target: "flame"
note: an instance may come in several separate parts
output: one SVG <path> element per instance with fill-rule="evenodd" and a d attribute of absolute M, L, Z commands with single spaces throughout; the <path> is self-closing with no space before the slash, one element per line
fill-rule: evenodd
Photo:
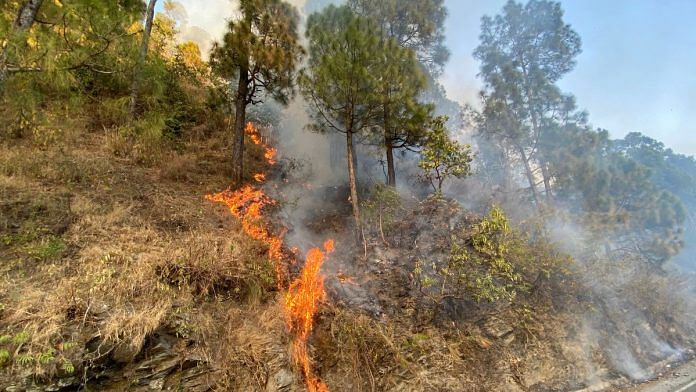
<path fill-rule="evenodd" d="M 219 202 L 227 205 L 232 215 L 241 221 L 243 231 L 248 235 L 255 240 L 265 243 L 268 247 L 268 257 L 274 267 L 278 288 L 282 290 L 282 285 L 285 279 L 286 272 L 283 264 L 282 239 L 279 237 L 271 234 L 263 217 L 262 212 L 264 207 L 275 204 L 261 189 L 257 189 L 250 186 L 246 186 L 234 192 L 229 190 L 217 194 L 205 196 L 207 199 L 214 202 Z"/>
<path fill-rule="evenodd" d="M 274 148 L 267 147 L 265 152 L 264 155 L 266 159 L 269 164 L 273 165 L 277 164 L 275 159 L 277 154 L 277 150 Z"/>
<path fill-rule="evenodd" d="M 277 153 L 277 149 L 271 147 L 265 144 L 264 143 L 259 131 L 252 122 L 248 122 L 245 128 L 245 132 L 250 139 L 255 145 L 259 145 L 264 147 L 265 151 L 264 156 L 266 160 L 269 165 L 274 165 L 277 163 L 276 159 Z"/>
<path fill-rule="evenodd" d="M 262 144 L 262 140 L 260 134 L 258 130 L 253 123 L 249 122 L 248 121 L 245 128 L 245 132 L 252 142 L 256 145 L 260 145 Z"/>
<path fill-rule="evenodd" d="M 328 387 L 313 374 L 307 343 L 313 328 L 314 317 L 326 296 L 324 288 L 324 278 L 319 272 L 326 256 L 334 251 L 334 240 L 329 240 L 324 243 L 324 251 L 317 247 L 308 252 L 305 265 L 299 277 L 291 283 L 285 296 L 284 309 L 286 313 L 288 328 L 294 334 L 292 353 L 296 363 L 300 366 L 309 392 L 329 392 Z M 236 191 L 229 190 L 216 194 L 206 196 L 206 199 L 227 205 L 232 215 L 240 220 L 244 232 L 253 239 L 265 243 L 268 247 L 268 256 L 275 269 L 278 289 L 282 291 L 287 271 L 282 236 L 273 235 L 263 214 L 264 207 L 276 204 L 274 200 L 266 195 L 264 190 L 247 185 Z M 265 149 L 264 157 L 270 167 L 276 164 L 277 150 L 265 144 L 257 128 L 251 123 L 246 123 L 245 132 L 251 141 Z M 262 183 L 266 180 L 266 173 L 258 173 L 254 177 L 255 182 Z M 293 249 L 293 253 L 299 253 L 298 249 Z"/>
<path fill-rule="evenodd" d="M 328 391 L 328 387 L 319 380 L 312 372 L 307 342 L 313 329 L 314 318 L 321 302 L 325 299 L 324 279 L 319 271 L 324 262 L 326 254 L 333 252 L 334 248 L 334 240 L 327 240 L 324 245 L 324 251 L 318 248 L 311 249 L 307 255 L 305 265 L 299 277 L 291 283 L 285 298 L 285 307 L 288 318 L 288 328 L 296 335 L 293 344 L 293 356 L 302 369 L 309 392 L 321 392 Z"/>

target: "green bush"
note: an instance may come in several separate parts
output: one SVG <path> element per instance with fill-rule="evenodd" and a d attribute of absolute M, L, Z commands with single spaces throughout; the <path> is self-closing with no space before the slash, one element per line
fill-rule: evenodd
<path fill-rule="evenodd" d="M 402 202 L 398 193 L 394 187 L 381 184 L 374 187 L 370 195 L 361 203 L 362 213 L 363 227 L 366 228 L 368 233 L 375 233 L 381 236 L 386 242 L 386 238 L 394 228 L 397 216 L 402 212 Z"/>
<path fill-rule="evenodd" d="M 473 227 L 473 231 L 452 236 L 449 256 L 444 263 L 432 263 L 432 274 L 426 273 L 423 261 L 417 264 L 415 274 L 420 277 L 420 284 L 426 293 L 438 302 L 447 297 L 491 302 L 514 300 L 518 292 L 527 288 L 514 260 L 510 259 L 513 249 L 525 245 L 516 240 L 504 213 L 500 208 L 494 207 L 489 214 Z"/>

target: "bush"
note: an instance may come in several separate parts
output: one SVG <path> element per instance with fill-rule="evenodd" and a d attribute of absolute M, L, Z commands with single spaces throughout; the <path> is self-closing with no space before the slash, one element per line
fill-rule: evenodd
<path fill-rule="evenodd" d="M 398 193 L 394 187 L 381 184 L 373 188 L 371 194 L 361 203 L 363 224 L 368 234 L 379 234 L 384 242 L 394 228 L 396 219 L 402 211 L 402 202 Z"/>
<path fill-rule="evenodd" d="M 514 238 L 514 234 L 510 229 L 507 218 L 500 208 L 494 207 L 489 214 L 473 227 L 473 232 L 465 232 L 452 237 L 449 256 L 444 263 L 433 263 L 430 275 L 424 270 L 428 267 L 422 261 L 417 264 L 415 274 L 420 277 L 420 284 L 423 292 L 439 303 L 445 298 L 473 299 L 477 302 L 485 301 L 490 302 L 514 300 L 518 292 L 526 290 L 526 286 L 515 262 L 509 256 L 514 253 L 511 249 L 526 246 Z"/>

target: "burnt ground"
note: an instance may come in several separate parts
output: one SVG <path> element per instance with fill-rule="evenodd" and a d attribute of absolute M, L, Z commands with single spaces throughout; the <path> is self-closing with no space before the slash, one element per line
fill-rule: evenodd
<path fill-rule="evenodd" d="M 470 299 L 446 299 L 434 305 L 424 294 L 413 271 L 424 261 L 440 263 L 448 257 L 451 236 L 475 226 L 482 218 L 466 211 L 453 201 L 431 199 L 406 203 L 403 215 L 384 238 L 375 232 L 367 235 L 367 248 L 344 229 L 349 211 L 345 195 L 332 196 L 343 208 L 333 211 L 316 211 L 307 225 L 318 235 L 331 235 L 339 239 L 337 251 L 325 264 L 326 285 L 331 301 L 320 317 L 314 339 L 315 357 L 322 377 L 331 385 L 342 385 L 340 390 L 529 391 L 611 390 L 658 377 L 669 365 L 686 359 L 694 345 L 692 325 L 687 317 L 674 317 L 674 310 L 683 305 L 673 302 L 671 311 L 652 311 L 677 298 L 669 289 L 669 277 L 633 276 L 644 286 L 605 286 L 594 280 L 589 283 L 583 267 L 554 253 L 549 245 L 531 244 L 527 254 L 530 262 L 523 274 L 530 288 L 511 302 L 483 303 Z M 549 257 L 558 257 L 558 264 L 552 266 L 548 278 L 543 278 L 535 264 Z M 647 290 L 653 291 L 650 298 L 645 296 Z"/>

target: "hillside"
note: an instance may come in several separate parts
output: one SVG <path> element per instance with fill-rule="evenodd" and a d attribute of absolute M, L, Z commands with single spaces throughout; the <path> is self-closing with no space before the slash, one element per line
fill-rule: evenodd
<path fill-rule="evenodd" d="M 210 137 L 178 143 L 175 150 L 163 146 L 162 159 L 145 166 L 128 157 L 114 157 L 108 133 L 77 128 L 58 137 L 50 147 L 36 146 L 36 139 L 20 140 L 3 145 L 2 178 L 3 348 L 7 354 L 2 384 L 15 389 L 72 390 L 80 385 L 99 390 L 302 390 L 302 381 L 287 349 L 291 338 L 283 311 L 283 293 L 278 292 L 265 244 L 248 238 L 238 220 L 203 196 L 228 186 L 223 133 L 214 131 Z M 413 272 L 423 261 L 445 258 L 450 251 L 450 236 L 459 232 L 474 236 L 481 218 L 466 212 L 454 202 L 428 200 L 408 207 L 413 211 L 385 234 L 388 244 L 375 240 L 366 257 L 349 243 L 341 242 L 323 267 L 329 297 L 322 305 L 310 344 L 317 373 L 334 390 L 570 390 L 589 385 L 587 355 L 607 356 L 600 346 L 583 347 L 580 312 L 597 304 L 583 295 L 582 283 L 573 274 L 570 261 L 540 244 L 527 249 L 522 240 L 511 254 L 516 265 L 530 259 L 517 284 L 519 293 L 510 306 L 482 306 L 473 300 L 457 306 L 427 289 Z M 251 166 L 264 167 L 263 150 L 252 144 Z M 345 239 L 343 230 L 329 228 L 323 234 Z M 670 345 L 687 344 L 675 330 Z M 600 374 L 613 368 L 609 358 L 605 369 L 593 369 Z M 542 277 L 543 259 L 550 278 Z M 650 320 L 660 329 L 662 320 Z"/>
<path fill-rule="evenodd" d="M 189 23 L 189 10 L 217 25 L 224 19 L 210 3 L 146 0 L 14 0 L 0 3 L 0 305 L 0 391 L 501 391 L 522 392 L 639 390 L 691 366 L 696 356 L 696 276 L 693 271 L 696 199 L 696 159 L 639 132 L 617 135 L 594 125 L 573 95 L 560 89 L 581 58 L 583 41 L 566 19 L 561 1 L 508 1 L 495 16 L 481 17 L 478 45 L 470 56 L 479 65 L 478 81 L 460 80 L 461 86 L 480 85 L 477 102 L 454 102 L 446 89 L 448 3 L 443 0 L 309 0 L 301 10 L 293 0 L 245 0 L 230 6 L 234 12 L 215 35 Z"/>

